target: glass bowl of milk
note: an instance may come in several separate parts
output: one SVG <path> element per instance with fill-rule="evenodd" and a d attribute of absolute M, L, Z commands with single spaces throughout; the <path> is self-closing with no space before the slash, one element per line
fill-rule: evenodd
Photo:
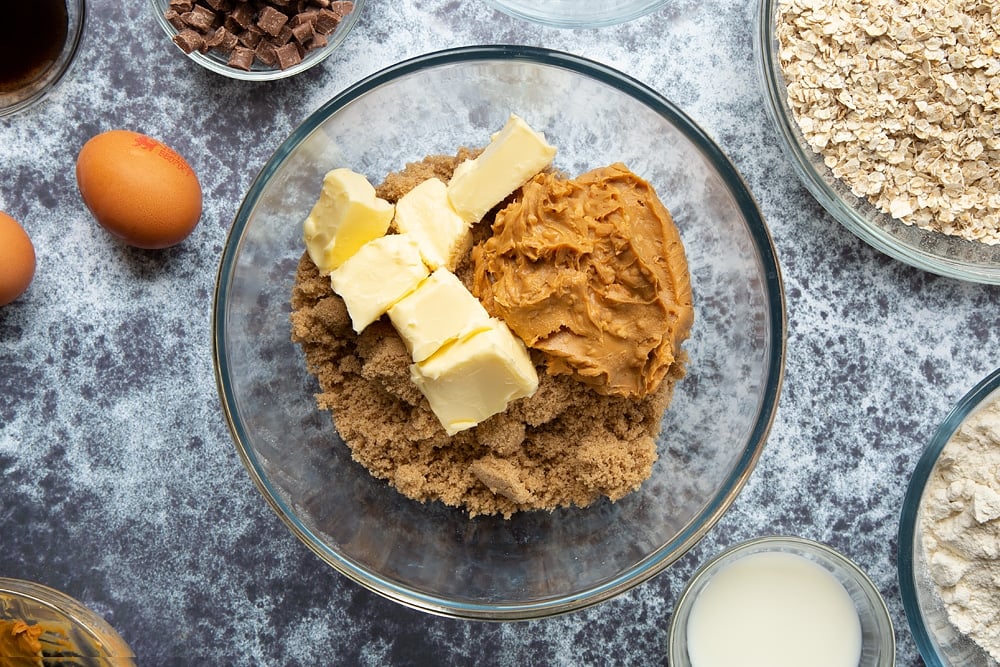
<path fill-rule="evenodd" d="M 821 543 L 795 537 L 761 537 L 732 547 L 703 566 L 693 577 L 678 602 L 669 630 L 669 664 L 673 667 L 803 667 L 892 667 L 895 657 L 895 640 L 891 620 L 882 596 L 865 573 L 849 559 Z"/>

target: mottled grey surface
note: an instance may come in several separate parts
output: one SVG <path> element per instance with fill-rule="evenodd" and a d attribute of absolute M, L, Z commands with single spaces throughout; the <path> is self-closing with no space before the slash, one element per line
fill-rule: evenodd
<path fill-rule="evenodd" d="M 558 31 L 515 21 L 473 0 L 371 1 L 340 54 L 294 79 L 267 84 L 243 84 L 203 71 L 176 52 L 157 27 L 146 2 L 93 1 L 76 67 L 58 90 L 39 107 L 0 122 L 0 208 L 22 221 L 38 249 L 38 273 L 28 293 L 0 313 L 0 576 L 29 579 L 63 590 L 94 608 L 116 627 L 146 664 L 578 664 L 663 665 L 670 612 L 687 578 L 705 559 L 738 540 L 783 532 L 828 542 L 859 562 L 885 595 L 897 630 L 899 666 L 920 665 L 903 613 L 895 573 L 897 520 L 909 473 L 940 420 L 963 393 L 1000 362 L 1000 290 L 932 276 L 877 254 L 833 221 L 796 181 L 766 117 L 752 56 L 753 2 L 680 0 L 641 20 L 602 30 Z M 761 462 L 734 507 L 689 555 L 650 582 L 595 608 L 551 620 L 501 625 L 439 619 L 400 607 L 360 588 L 325 565 L 292 536 L 254 488 L 231 443 L 216 394 L 210 347 L 210 308 L 217 265 L 228 227 L 252 178 L 285 136 L 313 110 L 349 84 L 401 59 L 441 48 L 478 43 L 522 43 L 570 51 L 619 68 L 675 101 L 718 142 L 747 180 L 771 228 L 784 273 L 789 313 L 787 374 L 776 421 Z M 206 208 L 200 225 L 186 242 L 165 252 L 137 251 L 115 241 L 95 225 L 79 199 L 73 172 L 76 153 L 88 137 L 114 127 L 147 132 L 180 150 L 202 178 Z"/>

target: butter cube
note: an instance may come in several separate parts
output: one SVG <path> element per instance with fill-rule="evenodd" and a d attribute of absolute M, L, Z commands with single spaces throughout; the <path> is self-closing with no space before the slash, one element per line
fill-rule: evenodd
<path fill-rule="evenodd" d="M 461 257 L 471 247 L 471 226 L 456 213 L 448 198 L 446 185 L 440 179 L 432 178 L 422 182 L 396 202 L 394 224 L 399 231 L 410 234 L 418 244 L 425 262 L 433 270 L 443 266 L 452 271 Z"/>
<path fill-rule="evenodd" d="M 458 165 L 447 187 L 448 196 L 456 212 L 467 222 L 478 222 L 491 209 L 551 163 L 557 149 L 548 144 L 543 135 L 530 128 L 524 120 L 512 114 L 503 129 L 493 137 L 486 149 L 475 160 L 468 160 Z"/>
<path fill-rule="evenodd" d="M 416 243 L 406 234 L 391 234 L 369 241 L 334 271 L 330 275 L 331 284 L 335 292 L 343 298 L 355 331 L 360 333 L 363 329 L 386 313 L 389 308 L 416 288 L 428 274 Z"/>
<path fill-rule="evenodd" d="M 422 362 L 449 343 L 477 332 L 491 327 L 490 316 L 480 302 L 451 271 L 441 268 L 435 271 L 412 292 L 400 300 L 388 310 L 388 315 L 415 362 Z"/>
<path fill-rule="evenodd" d="M 366 243 L 385 234 L 392 219 L 394 208 L 392 204 L 377 197 L 374 188 L 364 176 L 345 168 L 331 170 L 325 175 L 320 196 L 303 225 L 304 238 L 307 252 L 322 274 L 327 274 L 338 267 Z"/>
<path fill-rule="evenodd" d="M 509 402 L 533 394 L 538 388 L 538 377 L 524 344 L 514 336 L 503 322 L 493 319 L 489 328 L 453 342 L 425 360 L 410 366 L 411 380 L 423 393 L 448 435 L 473 427 L 491 416 L 504 410 Z"/>

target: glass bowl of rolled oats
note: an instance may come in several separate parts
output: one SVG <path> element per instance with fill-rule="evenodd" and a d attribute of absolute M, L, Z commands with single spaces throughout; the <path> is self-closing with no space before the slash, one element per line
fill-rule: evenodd
<path fill-rule="evenodd" d="M 1000 33 L 995 18 L 1000 8 L 995 1 L 975 5 L 949 0 L 929 4 L 914 0 L 761 0 L 754 39 L 768 109 L 786 152 L 803 183 L 831 215 L 867 243 L 893 258 L 933 273 L 974 282 L 1000 284 L 1000 131 Z"/>
<path fill-rule="evenodd" d="M 285 78 L 306 70 L 322 62 L 342 44 L 360 16 L 366 0 L 299 0 L 295 2 L 263 0 L 148 0 L 157 20 L 176 50 L 210 71 L 238 80 L 263 81 Z"/>

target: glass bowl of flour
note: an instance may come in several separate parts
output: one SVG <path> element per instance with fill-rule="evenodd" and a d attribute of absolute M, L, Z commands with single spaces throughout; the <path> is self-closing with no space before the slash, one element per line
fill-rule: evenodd
<path fill-rule="evenodd" d="M 995 667 L 1000 664 L 1000 587 L 996 583 L 1000 575 L 1000 369 L 995 370 L 966 394 L 942 423 L 917 464 L 904 501 L 899 532 L 898 570 L 901 593 L 910 628 L 919 650 L 928 666 Z"/>

